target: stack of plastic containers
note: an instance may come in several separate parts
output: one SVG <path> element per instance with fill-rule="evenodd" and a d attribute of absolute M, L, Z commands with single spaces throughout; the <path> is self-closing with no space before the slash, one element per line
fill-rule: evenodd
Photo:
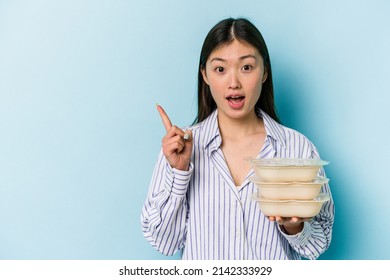
<path fill-rule="evenodd" d="M 271 158 L 269 159 L 249 159 L 255 174 L 250 179 L 257 186 L 257 193 L 254 194 L 253 199 L 258 201 L 261 211 L 267 216 L 294 217 L 300 217 L 305 218 L 312 217 L 318 214 L 324 202 L 329 200 L 329 196 L 325 194 L 320 193 L 322 185 L 328 182 L 328 178 L 318 176 L 319 169 L 323 166 L 328 164 L 329 162 L 318 159 L 277 158 Z"/>

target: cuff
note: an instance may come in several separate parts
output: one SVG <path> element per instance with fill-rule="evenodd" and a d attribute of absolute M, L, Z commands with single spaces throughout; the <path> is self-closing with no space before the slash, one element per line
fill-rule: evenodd
<path fill-rule="evenodd" d="M 294 235 L 289 235 L 285 233 L 279 228 L 280 231 L 286 239 L 287 239 L 291 246 L 295 247 L 296 246 L 303 246 L 307 244 L 310 236 L 311 234 L 311 227 L 309 222 L 304 222 L 304 226 L 301 232 L 298 233 Z"/>
<path fill-rule="evenodd" d="M 186 194 L 189 183 L 193 170 L 193 164 L 194 163 L 190 162 L 189 170 L 187 171 L 180 170 L 175 168 L 172 168 L 168 163 L 168 167 L 170 170 L 170 174 L 169 178 L 172 183 L 170 184 L 171 188 L 171 192 L 179 196 L 183 196 Z"/>

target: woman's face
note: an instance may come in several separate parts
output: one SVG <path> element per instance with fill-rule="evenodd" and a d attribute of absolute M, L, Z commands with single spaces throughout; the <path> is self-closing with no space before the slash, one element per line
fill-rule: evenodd
<path fill-rule="evenodd" d="M 219 113 L 229 118 L 236 119 L 240 119 L 245 118 L 254 114 L 254 107 L 260 96 L 263 82 L 267 79 L 267 74 L 264 68 L 263 59 L 255 47 L 248 44 L 244 44 L 235 39 L 232 43 L 220 47 L 214 50 L 210 55 L 206 63 L 205 69 L 202 70 L 203 79 L 209 86 L 214 100 L 218 108 Z"/>

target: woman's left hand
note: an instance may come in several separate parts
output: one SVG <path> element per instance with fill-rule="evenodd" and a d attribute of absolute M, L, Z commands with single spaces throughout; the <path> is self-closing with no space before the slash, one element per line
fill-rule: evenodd
<path fill-rule="evenodd" d="M 303 223 L 310 220 L 311 218 L 291 217 L 270 216 L 269 216 L 268 215 L 268 219 L 271 221 L 275 221 L 285 230 L 287 234 L 292 235 L 294 235 L 302 231 L 303 227 Z"/>

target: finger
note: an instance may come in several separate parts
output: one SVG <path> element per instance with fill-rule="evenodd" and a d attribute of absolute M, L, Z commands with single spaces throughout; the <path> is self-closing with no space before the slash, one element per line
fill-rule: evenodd
<path fill-rule="evenodd" d="M 190 130 L 186 130 L 185 132 L 184 130 L 183 140 L 186 146 L 190 147 L 191 145 L 192 147 L 192 137 L 193 139 L 192 131 Z"/>
<path fill-rule="evenodd" d="M 170 152 L 167 154 L 170 154 L 174 152 L 179 153 L 183 150 L 185 144 L 182 138 L 182 136 L 178 135 L 174 135 L 176 136 L 166 138 L 163 142 L 163 146 L 167 148 L 165 149 Z"/>
<path fill-rule="evenodd" d="M 275 221 L 275 217 L 273 216 L 267 216 L 267 218 L 271 221 Z"/>
<path fill-rule="evenodd" d="M 183 143 L 179 141 L 173 141 L 175 142 L 167 143 L 166 148 L 167 155 L 170 156 L 174 154 L 178 154 L 182 151 L 184 147 L 184 143 Z"/>
<path fill-rule="evenodd" d="M 166 139 L 177 138 L 175 137 L 183 139 L 185 133 L 179 128 L 176 126 L 172 126 L 167 132 L 165 136 L 163 137 Z"/>
<path fill-rule="evenodd" d="M 156 106 L 162 120 L 164 126 L 167 132 L 168 131 L 169 131 L 172 126 L 172 124 L 168 116 L 165 111 L 161 106 L 157 104 Z"/>
<path fill-rule="evenodd" d="M 183 150 L 185 146 L 184 147 L 184 143 L 178 142 L 178 144 L 177 153 L 180 154 Z"/>
<path fill-rule="evenodd" d="M 190 142 L 192 139 L 192 131 L 190 130 L 186 130 L 184 133 L 183 138 L 184 142 Z"/>

